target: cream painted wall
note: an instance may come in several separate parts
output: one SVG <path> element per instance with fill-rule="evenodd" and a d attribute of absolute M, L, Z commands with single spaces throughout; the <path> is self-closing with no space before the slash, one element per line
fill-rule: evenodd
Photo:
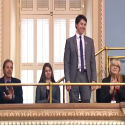
<path fill-rule="evenodd" d="M 3 4 L 2 3 L 3 14 L 2 18 L 3 17 L 2 19 L 4 20 L 2 20 L 3 24 L 3 28 L 2 26 L 3 29 L 2 38 L 2 49 L 3 47 L 2 54 L 2 63 L 5 62 L 3 61 L 9 58 L 10 58 L 10 4 L 9 0 L 3 0 L 2 2 Z"/>
<path fill-rule="evenodd" d="M 94 1 L 90 0 L 85 0 L 85 12 L 87 19 L 87 24 L 86 31 L 86 35 L 92 38 L 92 2 Z"/>
<path fill-rule="evenodd" d="M 15 64 L 16 72 L 15 77 L 20 78 L 20 9 L 19 0 L 16 0 L 16 53 L 15 57 L 16 59 Z"/>
<path fill-rule="evenodd" d="M 18 11 L 16 10 L 20 10 L 17 8 L 19 8 L 18 3 L 19 5 L 19 0 L 3 0 L 3 5 L 2 3 L 3 9 L 3 36 L 2 34 L 3 39 L 2 44 L 3 48 L 2 57 L 2 64 L 6 59 L 10 59 L 12 60 L 14 64 L 13 75 L 15 77 L 20 78 L 19 72 L 19 68 L 20 66 L 18 62 L 20 57 L 19 56 L 17 53 L 19 53 L 19 48 L 20 48 L 19 44 L 17 44 L 19 41 L 18 36 L 19 38 L 19 31 L 18 33 L 19 29 L 19 22 L 18 24 L 18 29 L 17 26 L 18 17 L 17 19 L 18 13 Z"/>
<path fill-rule="evenodd" d="M 10 0 L 10 59 L 13 60 L 14 65 L 12 66 L 14 66 L 13 75 L 14 76 L 15 76 L 15 72 L 16 66 L 15 68 L 16 60 L 16 1 L 14 0 Z"/>
<path fill-rule="evenodd" d="M 85 0 L 85 15 L 87 18 L 87 22 L 86 31 L 86 35 L 91 38 L 92 38 L 92 3 L 93 5 L 92 0 Z M 91 94 L 91 98 L 90 102 L 93 102 L 94 95 L 93 91 Z"/>

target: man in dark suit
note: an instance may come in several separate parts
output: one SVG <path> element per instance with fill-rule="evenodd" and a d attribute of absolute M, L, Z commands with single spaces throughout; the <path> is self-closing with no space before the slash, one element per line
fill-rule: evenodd
<path fill-rule="evenodd" d="M 14 103 L 23 103 L 23 97 L 22 86 L 13 86 L 15 87 L 10 86 L 6 87 L 8 86 L 0 86 L 0 104 L 3 103 L 3 104 Z M 12 77 L 13 66 L 13 62 L 10 60 L 8 59 L 4 62 L 3 67 L 3 72 L 4 76 L 1 78 L 0 79 L 0 83 L 21 83 L 21 81 L 19 79 L 15 78 Z"/>
<path fill-rule="evenodd" d="M 64 67 L 65 79 L 67 83 L 71 83 L 69 82 L 76 83 L 86 83 L 92 82 L 95 83 L 97 79 L 96 72 L 96 68 L 95 55 L 93 39 L 92 39 L 88 37 L 83 34 L 86 28 L 87 20 L 85 16 L 83 15 L 79 15 L 76 17 L 75 24 L 76 30 L 76 34 L 72 37 L 66 40 L 65 50 L 64 57 Z M 68 92 L 69 90 L 70 102 L 73 103 L 78 103 L 79 99 L 79 92 L 80 94 L 82 103 L 89 103 L 90 101 L 91 93 L 91 89 L 94 90 L 95 88 L 95 86 L 89 86 L 86 85 L 86 86 L 66 86 Z"/>

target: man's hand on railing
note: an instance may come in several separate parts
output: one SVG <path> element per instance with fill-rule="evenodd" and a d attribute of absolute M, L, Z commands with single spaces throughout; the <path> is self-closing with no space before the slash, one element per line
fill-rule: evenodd
<path fill-rule="evenodd" d="M 96 90 L 96 86 L 91 86 L 91 90 L 93 91 Z M 95 81 L 92 81 L 92 83 L 95 83 Z"/>
<path fill-rule="evenodd" d="M 71 86 L 69 85 L 67 85 L 66 88 L 67 91 L 70 91 L 71 90 Z M 70 83 L 70 81 L 67 81 L 67 83 Z"/>

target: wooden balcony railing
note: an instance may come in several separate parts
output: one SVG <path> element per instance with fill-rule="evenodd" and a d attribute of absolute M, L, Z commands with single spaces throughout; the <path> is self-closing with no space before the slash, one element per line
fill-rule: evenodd
<path fill-rule="evenodd" d="M 0 125 L 124 125 L 125 123 L 125 103 L 115 104 L 104 104 L 106 103 L 98 104 L 94 103 L 80 104 L 70 104 L 66 103 L 68 104 L 9 104 L 1 104 L 0 107 Z"/>

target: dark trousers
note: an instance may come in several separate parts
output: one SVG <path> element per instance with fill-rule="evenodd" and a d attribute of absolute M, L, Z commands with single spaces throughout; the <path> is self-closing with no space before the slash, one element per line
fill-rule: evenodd
<path fill-rule="evenodd" d="M 79 103 L 79 93 L 81 97 L 81 103 L 90 103 L 91 91 L 91 86 L 85 85 L 87 86 L 71 86 L 71 89 L 69 93 L 70 101 L 70 103 Z M 86 72 L 82 73 L 78 71 L 77 74 L 76 78 L 75 83 L 88 83 L 87 73 Z"/>

